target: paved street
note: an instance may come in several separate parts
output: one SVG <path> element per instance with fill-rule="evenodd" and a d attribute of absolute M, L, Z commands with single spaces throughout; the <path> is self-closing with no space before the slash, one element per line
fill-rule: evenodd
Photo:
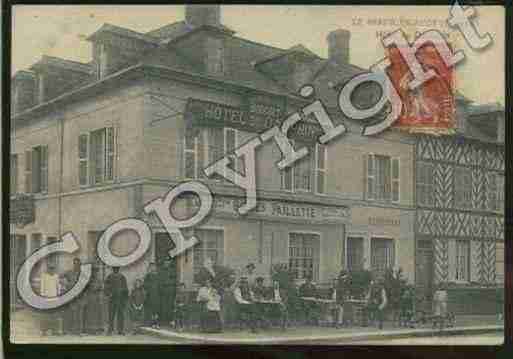
<path fill-rule="evenodd" d="M 363 345 L 501 345 L 504 341 L 504 333 L 495 333 L 493 334 L 470 335 L 456 336 L 445 336 L 423 337 L 412 338 L 390 339 L 383 340 L 363 341 L 354 344 Z"/>

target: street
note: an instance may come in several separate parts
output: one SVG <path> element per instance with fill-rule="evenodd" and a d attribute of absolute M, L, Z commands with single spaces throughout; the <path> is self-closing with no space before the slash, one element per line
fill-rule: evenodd
<path fill-rule="evenodd" d="M 405 338 L 391 339 L 383 340 L 365 341 L 353 343 L 359 345 L 501 345 L 504 341 L 504 333 L 494 333 L 492 334 L 471 335 L 453 336 L 441 336 L 427 337 Z"/>

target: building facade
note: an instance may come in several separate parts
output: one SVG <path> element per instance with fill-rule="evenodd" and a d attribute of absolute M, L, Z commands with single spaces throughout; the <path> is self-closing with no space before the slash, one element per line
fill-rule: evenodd
<path fill-rule="evenodd" d="M 194 275 L 209 256 L 217 263 L 241 270 L 249 263 L 255 263 L 257 273 L 268 277 L 272 264 L 287 263 L 299 281 L 310 275 L 319 283 L 326 283 L 342 269 L 370 269 L 379 274 L 388 268 L 402 268 L 409 281 L 415 281 L 415 215 L 419 224 L 424 212 L 415 210 L 415 160 L 421 158 L 420 143 L 413 137 L 390 130 L 375 137 L 361 136 L 361 124 L 345 119 L 337 109 L 336 85 L 364 70 L 349 64 L 350 33 L 342 29 L 328 34 L 329 57 L 325 60 L 300 45 L 285 50 L 239 38 L 220 22 L 220 6 L 186 6 L 186 21 L 171 24 L 145 34 L 106 24 L 88 38 L 92 45 L 92 62 L 81 63 L 45 56 L 28 71 L 21 71 L 13 78 L 11 176 L 11 227 L 12 279 L 25 258 L 42 245 L 59 240 L 64 233 L 72 231 L 80 242 L 79 257 L 85 262 L 97 261 L 96 243 L 102 232 L 111 224 L 123 218 L 143 218 L 151 224 L 153 234 L 152 247 L 140 261 L 121 270 L 127 277 L 131 288 L 135 279 L 145 275 L 149 262 L 162 263 L 173 243 L 157 218 L 145 215 L 143 208 L 148 202 L 166 194 L 171 187 L 186 180 L 196 179 L 205 183 L 214 194 L 214 208 L 208 219 L 188 232 L 202 242 L 175 260 L 178 277 L 190 287 L 194 285 Z M 270 125 L 310 103 L 297 94 L 304 84 L 313 84 L 316 94 L 326 105 L 334 121 L 344 121 L 347 132 L 327 145 L 318 145 L 315 124 L 308 118 L 290 134 L 296 148 L 307 147 L 310 155 L 281 172 L 276 165 L 281 157 L 280 149 L 270 140 L 259 147 L 256 154 L 257 208 L 242 217 L 236 210 L 245 200 L 243 190 L 219 177 L 205 177 L 203 169 L 226 153 L 231 154 L 233 168 L 240 171 L 244 164 L 233 153 L 234 149 L 253 138 Z M 139 239 L 131 232 L 122 232 L 112 241 L 112 252 L 118 255 L 126 255 L 136 248 Z M 177 217 L 189 215 L 197 204 L 194 199 L 185 197 L 175 202 L 172 212 Z M 61 272 L 71 268 L 71 255 L 60 254 L 51 257 Z M 45 266 L 44 261 L 34 274 L 34 283 Z"/>
<path fill-rule="evenodd" d="M 461 103 L 459 135 L 438 137 L 430 136 L 419 136 L 416 146 L 416 192 L 417 214 L 415 230 L 416 244 L 416 284 L 431 293 L 434 287 L 441 283 L 448 284 L 453 311 L 457 313 L 469 313 L 484 314 L 497 312 L 497 297 L 504 289 L 504 169 L 505 164 L 503 109 L 496 105 L 477 105 Z"/>

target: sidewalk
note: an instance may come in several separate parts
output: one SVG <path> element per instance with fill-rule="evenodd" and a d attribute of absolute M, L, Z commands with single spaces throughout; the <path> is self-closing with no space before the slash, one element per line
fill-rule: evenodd
<path fill-rule="evenodd" d="M 11 340 L 18 342 L 86 343 L 90 344 L 99 343 L 154 344 L 271 344 L 306 344 L 313 345 L 328 342 L 332 344 L 348 344 L 353 342 L 402 338 L 428 336 L 442 336 L 467 334 L 477 335 L 487 333 L 495 333 L 503 331 L 504 323 L 497 320 L 497 316 L 457 316 L 455 327 L 441 331 L 431 329 L 430 324 L 414 329 L 394 327 L 393 323 L 385 321 L 384 330 L 379 330 L 373 327 L 355 327 L 338 329 L 326 327 L 312 327 L 302 326 L 289 328 L 284 332 L 277 328 L 263 330 L 256 334 L 246 330 L 227 330 L 223 333 L 217 334 L 203 334 L 193 330 L 185 332 L 176 332 L 168 328 L 163 328 L 158 330 L 145 327 L 139 329 L 139 334 L 134 336 L 106 336 L 102 335 L 82 337 L 74 336 L 41 337 L 39 327 L 40 312 L 30 310 L 21 310 L 11 314 Z"/>
<path fill-rule="evenodd" d="M 442 336 L 471 334 L 476 335 L 487 333 L 500 332 L 504 330 L 504 323 L 497 320 L 497 316 L 461 316 L 457 319 L 455 327 L 442 330 L 433 330 L 430 325 L 425 325 L 414 328 L 404 328 L 394 327 L 393 323 L 385 323 L 384 329 L 380 330 L 374 327 L 356 327 L 339 329 L 326 327 L 309 327 L 305 326 L 288 328 L 285 332 L 275 328 L 263 330 L 258 333 L 253 333 L 248 330 L 230 330 L 217 334 L 205 334 L 194 331 L 177 332 L 168 328 L 154 329 L 147 327 L 140 328 L 141 333 L 174 340 L 181 339 L 188 342 L 194 342 L 198 344 L 289 344 L 293 343 L 300 344 L 319 344 L 326 342 L 345 344 L 352 342 L 426 336 Z"/>

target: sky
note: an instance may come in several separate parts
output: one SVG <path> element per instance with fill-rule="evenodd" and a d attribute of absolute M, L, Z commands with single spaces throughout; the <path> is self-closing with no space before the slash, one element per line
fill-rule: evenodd
<path fill-rule="evenodd" d="M 320 56 L 327 57 L 326 35 L 333 30 L 341 28 L 351 30 L 350 61 L 355 64 L 367 68 L 381 59 L 385 54 L 379 39 L 379 32 L 390 32 L 400 28 L 409 35 L 433 29 L 446 33 L 455 48 L 464 50 L 466 61 L 456 66 L 456 86 L 464 95 L 478 103 L 499 102 L 504 105 L 505 67 L 505 8 L 498 6 L 477 7 L 475 21 L 480 33 L 489 33 L 494 41 L 492 45 L 480 52 L 473 51 L 466 43 L 459 32 L 451 29 L 445 23 L 449 13 L 449 6 L 328 6 L 222 5 L 222 23 L 236 31 L 236 36 L 282 48 L 288 48 L 300 43 Z M 43 54 L 83 62 L 91 61 L 91 44 L 84 39 L 101 27 L 104 22 L 141 32 L 145 32 L 184 19 L 184 6 L 138 5 L 118 5 L 66 5 L 62 6 L 48 5 L 17 5 L 13 7 L 12 32 L 12 72 L 28 68 L 40 59 Z"/>

